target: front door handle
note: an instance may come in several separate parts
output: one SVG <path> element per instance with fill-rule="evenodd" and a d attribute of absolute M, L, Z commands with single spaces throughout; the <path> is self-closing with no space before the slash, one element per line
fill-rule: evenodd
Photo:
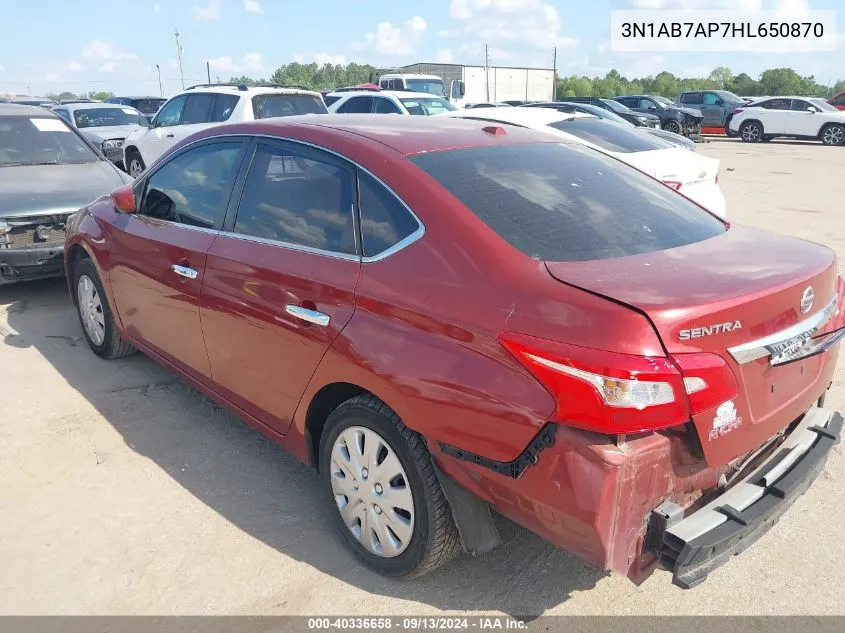
<path fill-rule="evenodd" d="M 285 311 L 296 318 L 314 324 L 325 327 L 329 325 L 330 319 L 329 315 L 293 304 L 289 304 L 285 306 Z"/>
<path fill-rule="evenodd" d="M 198 278 L 198 271 L 188 266 L 173 264 L 171 266 L 171 270 L 178 275 L 192 280 Z"/>
<path fill-rule="evenodd" d="M 173 138 L 176 136 L 172 133 L 170 133 L 166 135 L 166 138 Z"/>

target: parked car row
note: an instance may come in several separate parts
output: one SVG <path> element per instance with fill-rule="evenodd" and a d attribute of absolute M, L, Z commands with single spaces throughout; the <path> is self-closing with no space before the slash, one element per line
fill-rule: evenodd
<path fill-rule="evenodd" d="M 762 98 L 742 106 L 734 110 L 730 123 L 730 131 L 746 142 L 756 142 L 767 141 L 777 137 L 787 137 L 811 140 L 818 140 L 825 145 L 842 145 L 845 141 L 845 113 L 821 98 L 789 97 Z"/>

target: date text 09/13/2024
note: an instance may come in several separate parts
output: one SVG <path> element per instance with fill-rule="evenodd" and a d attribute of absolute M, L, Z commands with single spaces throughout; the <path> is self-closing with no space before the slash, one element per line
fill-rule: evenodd
<path fill-rule="evenodd" d="M 307 624 L 308 630 L 454 630 L 517 630 L 526 628 L 527 622 L 516 618 L 500 616 L 487 617 L 483 616 L 469 617 L 411 616 L 407 617 L 319 617 L 309 618 Z"/>

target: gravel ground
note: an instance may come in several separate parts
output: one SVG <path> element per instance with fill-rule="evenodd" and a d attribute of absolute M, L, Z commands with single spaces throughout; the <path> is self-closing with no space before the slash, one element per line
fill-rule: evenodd
<path fill-rule="evenodd" d="M 326 518 L 313 472 L 140 354 L 109 364 L 89 352 L 61 280 L 0 288 L 0 525 L 0 614 L 266 614 L 405 615 L 463 611 L 519 615 L 568 614 L 845 614 L 845 545 L 841 544 L 845 528 L 845 461 L 837 446 L 820 478 L 766 537 L 690 592 L 672 587 L 668 573 L 658 572 L 639 587 L 617 575 L 600 572 L 502 519 L 505 547 L 479 559 L 466 556 L 432 575 L 410 582 L 391 581 L 364 570 L 345 549 Z M 791 141 L 749 145 L 722 138 L 699 146 L 700 153 L 722 159 L 721 183 L 732 220 L 829 244 L 845 259 L 845 228 L 840 181 L 845 175 L 845 149 Z M 827 400 L 830 407 L 845 407 L 842 369 Z"/>

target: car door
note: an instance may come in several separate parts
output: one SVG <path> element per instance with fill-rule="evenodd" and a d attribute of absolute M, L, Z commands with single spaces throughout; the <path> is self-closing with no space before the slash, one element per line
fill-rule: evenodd
<path fill-rule="evenodd" d="M 773 98 L 761 104 L 763 112 L 760 113 L 760 117 L 764 130 L 764 134 L 790 134 L 787 128 L 787 116 L 791 109 L 791 99 L 785 98 Z"/>
<path fill-rule="evenodd" d="M 202 296 L 201 318 L 215 389 L 226 398 L 279 433 L 286 433 L 300 398 L 323 355 L 351 317 L 355 308 L 354 293 L 361 269 L 354 207 L 356 189 L 354 168 L 335 155 L 295 142 L 255 141 L 237 204 L 233 201 L 224 230 L 209 250 Z"/>
<path fill-rule="evenodd" d="M 178 125 L 170 128 L 165 136 L 165 151 L 187 137 L 207 127 L 212 118 L 216 97 L 214 93 L 193 92 L 189 94 Z"/>
<path fill-rule="evenodd" d="M 819 115 L 818 109 L 809 102 L 803 99 L 790 99 L 790 110 L 785 113 L 785 128 L 788 134 L 793 134 L 797 136 L 817 136 L 821 127 L 822 119 Z"/>
<path fill-rule="evenodd" d="M 180 123 L 187 100 L 187 95 L 179 95 L 166 103 L 153 119 L 152 126 L 141 138 L 136 140 L 135 144 L 139 150 L 145 165 L 149 166 L 175 143 L 175 133 Z"/>
<path fill-rule="evenodd" d="M 701 95 L 701 104 L 688 104 L 692 107 L 700 109 L 703 116 L 702 127 L 723 127 L 725 122 L 725 104 L 719 95 L 712 92 L 704 92 L 703 94 L 697 93 Z"/>
<path fill-rule="evenodd" d="M 199 380 L 210 380 L 210 368 L 200 325 L 199 310 L 200 289 L 205 275 L 206 254 L 222 226 L 235 178 L 248 143 L 241 139 L 215 140 L 181 150 L 134 185 L 138 206 L 136 214 L 118 216 L 110 229 L 111 284 L 119 317 L 128 334 Z"/>

